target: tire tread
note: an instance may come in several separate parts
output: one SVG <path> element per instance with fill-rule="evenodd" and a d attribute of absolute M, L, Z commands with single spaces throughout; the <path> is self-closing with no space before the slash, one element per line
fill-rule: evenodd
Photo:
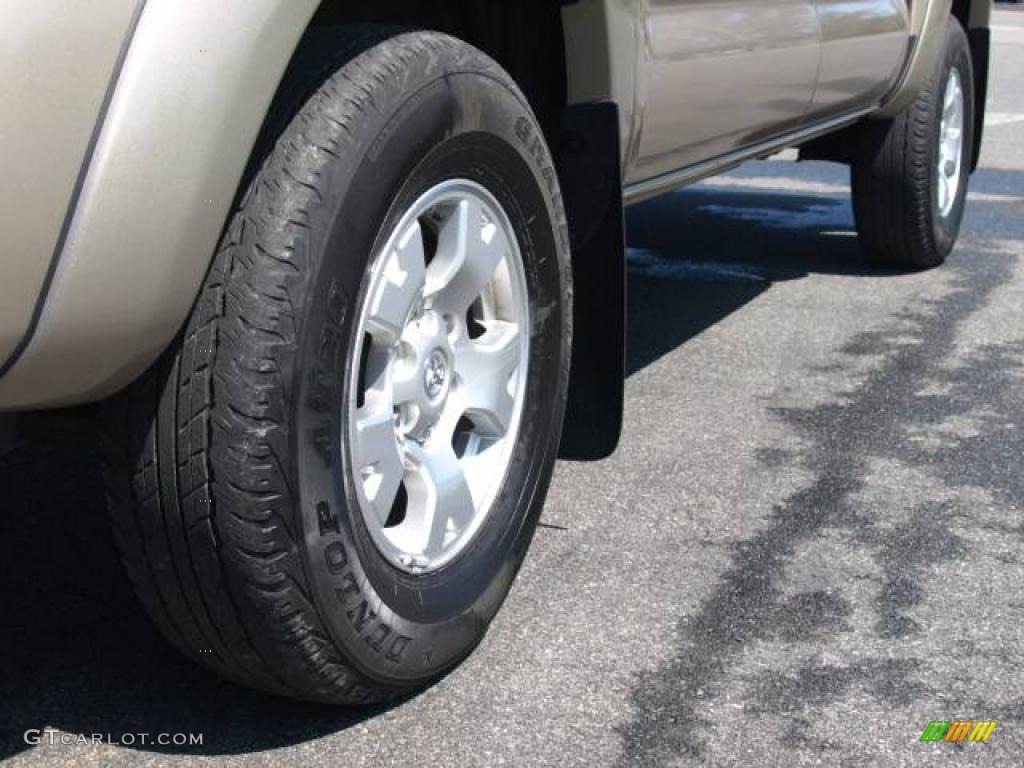
<path fill-rule="evenodd" d="M 308 208 L 323 199 L 317 182 L 325 162 L 337 162 L 356 141 L 359 121 L 390 93 L 400 92 L 410 67 L 467 66 L 486 71 L 518 93 L 510 79 L 490 60 L 469 46 L 437 33 L 400 34 L 384 28 L 357 28 L 333 32 L 328 46 L 310 46 L 303 64 L 293 66 L 288 76 L 297 84 L 284 92 L 267 123 L 265 155 L 232 215 L 181 340 L 141 380 L 105 407 L 105 464 L 111 515 L 124 564 L 138 594 L 159 628 L 184 654 L 229 679 L 276 694 L 330 703 L 362 703 L 400 696 L 406 689 L 372 680 L 349 664 L 332 642 L 314 604 L 303 568 L 299 533 L 286 522 L 293 497 L 287 466 L 286 382 L 281 374 L 294 354 L 297 316 L 291 295 L 312 279 L 303 246 Z"/>
<path fill-rule="evenodd" d="M 957 20 L 951 17 L 947 34 L 946 53 L 934 73 L 908 108 L 890 120 L 866 124 L 851 166 L 852 198 L 859 241 L 873 262 L 890 267 L 925 269 L 939 266 L 946 259 L 947 249 L 938 241 L 935 231 L 936 223 L 932 208 L 933 183 L 932 146 L 937 130 L 934 120 L 936 103 L 943 85 L 939 77 L 947 55 L 958 46 L 967 49 L 966 37 Z"/>

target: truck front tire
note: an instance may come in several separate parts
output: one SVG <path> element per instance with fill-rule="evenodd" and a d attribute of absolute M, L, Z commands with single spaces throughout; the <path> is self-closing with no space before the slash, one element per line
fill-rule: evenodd
<path fill-rule="evenodd" d="M 971 55 L 966 35 L 956 18 L 949 19 L 944 48 L 931 79 L 915 100 L 902 114 L 890 120 L 867 124 L 852 164 L 852 189 L 855 217 L 860 241 L 868 256 L 879 265 L 900 268 L 923 269 L 942 265 L 957 240 L 964 212 L 973 147 L 974 115 L 974 80 Z"/>
<path fill-rule="evenodd" d="M 108 473 L 112 514 L 124 561 L 145 607 L 169 639 L 186 655 L 232 680 L 277 694 L 326 703 L 378 702 L 412 692 L 451 670 L 476 646 L 509 590 L 535 529 L 555 461 L 566 400 L 571 333 L 570 276 L 567 231 L 554 168 L 537 121 L 515 84 L 492 60 L 464 43 L 433 32 L 402 33 L 368 44 L 365 31 L 336 30 L 309 73 L 315 80 L 251 181 L 232 219 L 181 340 L 148 375 L 108 406 Z"/>

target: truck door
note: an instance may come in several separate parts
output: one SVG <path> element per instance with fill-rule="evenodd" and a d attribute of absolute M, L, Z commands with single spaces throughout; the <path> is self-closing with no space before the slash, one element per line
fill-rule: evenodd
<path fill-rule="evenodd" d="M 630 181 L 649 178 L 758 142 L 801 124 L 812 101 L 819 61 L 819 24 L 814 0 L 640 0 L 645 44 L 638 71 L 636 115 L 640 128 Z"/>
<path fill-rule="evenodd" d="M 909 18 L 906 0 L 815 0 L 821 28 L 821 66 L 811 116 L 837 114 L 870 104 L 884 94 L 899 73 L 909 42 Z"/>

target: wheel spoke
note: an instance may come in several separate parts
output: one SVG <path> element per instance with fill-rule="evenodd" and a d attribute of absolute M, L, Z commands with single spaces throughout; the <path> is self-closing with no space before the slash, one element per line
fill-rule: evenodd
<path fill-rule="evenodd" d="M 358 343 L 348 365 L 349 414 L 345 424 L 345 447 L 362 518 L 375 545 L 390 564 L 415 576 L 437 571 L 459 554 L 481 525 L 506 474 L 516 442 L 514 428 L 523 398 L 530 320 L 529 294 L 514 229 L 499 203 L 485 188 L 471 180 L 449 179 L 424 193 L 401 216 L 367 274 L 369 285 L 359 307 Z"/>
<path fill-rule="evenodd" d="M 953 209 L 959 192 L 964 150 L 963 138 L 964 122 L 964 96 L 958 71 L 953 69 L 949 74 L 943 94 L 937 163 L 936 186 L 936 200 L 940 216 L 947 216 Z"/>
<path fill-rule="evenodd" d="M 943 143 L 942 150 L 944 165 L 950 164 L 954 164 L 954 168 L 953 172 L 947 172 L 946 175 L 951 176 L 955 171 L 955 166 L 959 161 L 959 154 L 962 146 L 959 136 L 952 132 L 947 137 Z"/>
<path fill-rule="evenodd" d="M 391 382 L 392 394 L 395 404 L 402 404 L 416 401 L 422 390 L 422 372 L 415 365 L 407 364 L 394 365 Z"/>
<path fill-rule="evenodd" d="M 435 553 L 443 550 L 456 537 L 472 523 L 476 510 L 476 506 L 464 470 L 449 441 L 437 441 L 427 445 L 411 445 L 409 453 L 416 479 L 408 483 L 409 507 L 420 510 L 418 536 L 422 553 Z"/>
<path fill-rule="evenodd" d="M 957 88 L 954 81 L 950 81 L 945 90 L 943 107 L 945 116 L 951 115 L 957 104 Z"/>
<path fill-rule="evenodd" d="M 521 365 L 521 339 L 518 327 L 515 323 L 492 321 L 484 335 L 477 340 L 466 340 L 456 349 L 456 368 L 467 415 L 471 418 L 478 433 L 496 437 L 500 437 L 506 434 L 510 426 L 516 401 L 510 390 L 509 381 Z"/>
<path fill-rule="evenodd" d="M 359 410 L 356 415 L 354 442 L 352 453 L 354 460 L 354 470 L 357 480 L 362 486 L 363 494 L 371 506 L 381 526 L 387 522 L 404 474 L 404 466 L 394 427 L 394 417 L 391 409 L 377 408 Z"/>
<path fill-rule="evenodd" d="M 461 316 L 483 292 L 491 280 L 499 264 L 509 249 L 509 244 L 500 227 L 485 218 L 482 205 L 473 198 L 460 201 L 439 232 L 437 255 L 428 269 L 426 292 L 433 306 L 442 311 Z"/>
<path fill-rule="evenodd" d="M 376 338 L 392 344 L 397 341 L 413 307 L 422 294 L 426 277 L 426 271 L 422 231 L 418 221 L 412 223 L 402 235 L 386 258 L 383 268 L 384 279 L 380 281 L 374 294 L 368 299 L 367 330 Z"/>

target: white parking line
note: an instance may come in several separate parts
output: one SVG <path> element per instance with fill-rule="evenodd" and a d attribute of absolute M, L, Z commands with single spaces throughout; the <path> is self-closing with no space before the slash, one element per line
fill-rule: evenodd
<path fill-rule="evenodd" d="M 812 195 L 844 196 L 850 193 L 849 185 L 796 179 L 781 176 L 743 177 L 724 176 L 703 181 L 701 186 L 723 189 L 730 189 L 752 191 L 771 191 Z M 970 201 L 986 203 L 1024 203 L 1024 197 L 1017 195 L 1011 195 L 970 191 L 968 197 Z"/>
<path fill-rule="evenodd" d="M 1024 27 L 1011 26 L 1007 25 L 991 25 L 993 41 L 998 44 L 1009 43 L 1013 44 L 1024 43 Z"/>
<path fill-rule="evenodd" d="M 1020 122 L 1024 122 L 1024 113 L 1012 113 L 995 112 L 986 114 L 985 127 L 993 127 L 1012 124 Z"/>
<path fill-rule="evenodd" d="M 847 185 L 797 179 L 781 176 L 738 177 L 723 176 L 704 180 L 701 185 L 719 188 L 733 188 L 743 190 L 798 192 L 813 195 L 841 195 L 850 193 Z"/>

